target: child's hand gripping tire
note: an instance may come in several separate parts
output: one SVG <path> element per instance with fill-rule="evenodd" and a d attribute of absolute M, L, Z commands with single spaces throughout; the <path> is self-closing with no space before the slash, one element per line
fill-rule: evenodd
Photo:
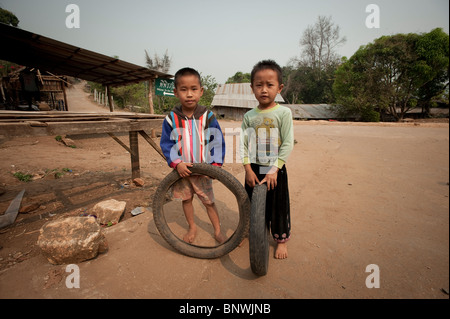
<path fill-rule="evenodd" d="M 266 220 L 266 205 L 267 185 L 265 184 L 254 186 L 252 195 L 250 221 L 249 242 L 250 263 L 253 273 L 260 276 L 267 275 L 269 259 L 268 226 Z"/>
<path fill-rule="evenodd" d="M 198 246 L 185 242 L 174 234 L 168 225 L 165 218 L 163 207 L 166 201 L 166 195 L 172 185 L 182 178 L 175 169 L 165 177 L 155 192 L 152 205 L 154 222 L 161 236 L 176 250 L 188 256 L 206 259 L 217 258 L 227 254 L 237 247 L 244 239 L 247 235 L 249 230 L 250 216 L 250 202 L 244 187 L 233 175 L 221 168 L 208 164 L 200 163 L 188 168 L 194 174 L 205 175 L 216 179 L 229 189 L 235 195 L 239 209 L 239 223 L 233 235 L 227 240 L 219 246 L 211 247 Z"/>

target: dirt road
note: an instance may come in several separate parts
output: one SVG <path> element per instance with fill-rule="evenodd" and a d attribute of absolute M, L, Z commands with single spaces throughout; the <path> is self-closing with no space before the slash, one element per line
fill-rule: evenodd
<path fill-rule="evenodd" d="M 143 188 L 122 186 L 130 177 L 130 156 L 108 136 L 75 137 L 77 148 L 67 148 L 50 137 L 11 140 L 0 144 L 0 183 L 6 191 L 0 198 L 0 211 L 4 211 L 11 200 L 21 189 L 26 189 L 25 203 L 37 202 L 42 206 L 34 212 L 19 215 L 15 226 L 0 231 L 0 298 L 277 298 L 448 298 L 449 278 L 449 124 L 358 124 L 357 123 L 317 122 L 295 122 L 295 138 L 297 143 L 287 165 L 291 200 L 292 222 L 292 238 L 289 242 L 289 258 L 285 260 L 270 259 L 269 274 L 263 277 L 254 276 L 249 265 L 248 240 L 228 255 L 214 260 L 201 260 L 180 255 L 164 242 L 153 223 L 151 213 L 130 217 L 130 211 L 136 206 L 151 206 L 151 197 L 160 181 L 170 170 L 156 152 L 140 139 L 141 171 L 146 183 Z M 85 212 L 96 203 L 106 198 L 128 201 L 123 222 L 104 230 L 110 250 L 92 260 L 80 263 L 80 288 L 67 289 L 65 280 L 69 274 L 64 266 L 50 265 L 35 245 L 40 227 L 48 220 Z M 10 172 L 19 170 L 34 173 L 41 171 L 60 171 L 65 168 L 72 170 L 55 179 L 52 174 L 28 183 L 18 181 Z M 366 281 L 371 272 L 366 272 L 366 266 L 376 264 L 380 272 L 380 288 L 367 288 Z M 239 163 L 229 164 L 223 167 L 243 182 L 243 169 Z M 220 121 L 223 130 L 239 127 L 240 122 Z"/>
<path fill-rule="evenodd" d="M 87 92 L 83 89 L 86 83 L 85 81 L 81 81 L 70 88 L 66 90 L 67 97 L 68 101 L 68 107 L 70 112 L 76 112 L 99 113 L 103 113 L 110 112 L 110 108 L 105 106 L 97 103 L 93 101 L 93 97 Z"/>

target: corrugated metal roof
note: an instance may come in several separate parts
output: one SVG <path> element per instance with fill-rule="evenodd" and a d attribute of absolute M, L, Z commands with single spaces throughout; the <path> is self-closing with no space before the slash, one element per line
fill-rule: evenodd
<path fill-rule="evenodd" d="M 211 105 L 212 107 L 217 106 L 224 106 L 242 108 L 253 108 L 257 106 L 258 102 L 254 96 L 249 83 L 233 83 L 231 84 L 219 84 L 212 102 Z M 284 102 L 284 100 L 280 94 L 278 94 L 275 100 L 277 102 Z"/>
<path fill-rule="evenodd" d="M 104 85 L 117 86 L 153 79 L 157 77 L 166 78 L 171 78 L 171 75 L 156 71 L 111 57 L 81 48 L 14 27 L 0 23 L 0 41 L 2 48 L 0 51 L 0 59 L 32 67 L 62 75 L 74 76 L 83 79 L 100 83 Z"/>
<path fill-rule="evenodd" d="M 284 105 L 291 109 L 292 113 L 294 119 L 331 119 L 336 118 L 337 114 L 332 108 L 332 105 L 324 104 L 290 104 L 288 105 Z"/>

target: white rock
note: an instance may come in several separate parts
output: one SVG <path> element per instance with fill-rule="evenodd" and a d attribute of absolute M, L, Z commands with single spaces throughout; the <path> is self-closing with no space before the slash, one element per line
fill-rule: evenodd
<path fill-rule="evenodd" d="M 92 214 L 97 216 L 97 222 L 101 224 L 118 223 L 120 219 L 124 213 L 126 205 L 126 201 L 118 201 L 114 199 L 104 201 L 100 202 L 95 205 L 92 210 Z"/>

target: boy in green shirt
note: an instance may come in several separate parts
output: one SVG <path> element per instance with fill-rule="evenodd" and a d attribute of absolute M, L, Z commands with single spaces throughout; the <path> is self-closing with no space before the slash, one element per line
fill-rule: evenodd
<path fill-rule="evenodd" d="M 293 148 L 293 124 L 291 110 L 275 102 L 275 98 L 283 89 L 281 68 L 277 63 L 271 60 L 264 60 L 255 65 L 251 74 L 251 88 L 260 105 L 245 114 L 242 125 L 241 144 L 241 154 L 245 170 L 245 187 L 251 200 L 253 189 L 257 184 L 267 183 L 268 192 L 266 202 L 266 219 L 270 225 L 272 236 L 278 242 L 274 257 L 278 259 L 287 259 L 287 242 L 290 238 L 290 207 L 287 174 L 285 164 Z"/>

